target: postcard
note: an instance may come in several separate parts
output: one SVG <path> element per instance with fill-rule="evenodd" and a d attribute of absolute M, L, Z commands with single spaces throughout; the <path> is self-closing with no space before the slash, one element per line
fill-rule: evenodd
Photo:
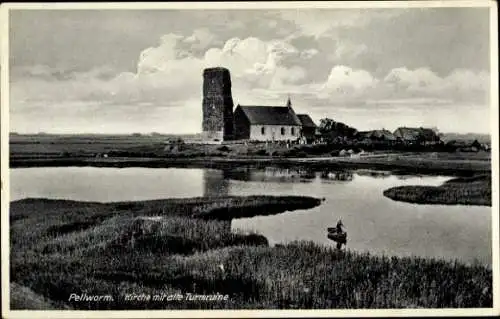
<path fill-rule="evenodd" d="M 2 3 L 2 316 L 6 318 L 281 317 L 476 316 L 499 315 L 498 116 L 498 39 L 496 3 L 492 1 L 299 2 L 125 3 Z"/>

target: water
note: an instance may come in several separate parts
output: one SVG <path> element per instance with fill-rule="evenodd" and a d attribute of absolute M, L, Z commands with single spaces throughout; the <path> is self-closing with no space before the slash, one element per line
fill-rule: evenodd
<path fill-rule="evenodd" d="M 243 169 L 228 171 L 205 169 L 180 169 L 64 167 L 49 168 L 30 168 L 14 169 L 10 170 L 11 200 L 32 197 L 39 197 L 94 201 L 116 201 L 218 195 L 306 195 L 326 199 L 321 205 L 313 209 L 296 211 L 270 216 L 264 216 L 233 220 L 231 228 L 262 233 L 272 244 L 304 239 L 327 245 L 335 245 L 326 236 L 326 228 L 335 225 L 337 220 L 341 218 L 348 232 L 348 249 L 379 254 L 406 256 L 422 256 L 461 260 L 467 262 L 491 263 L 491 208 L 478 206 L 417 205 L 393 201 L 381 195 L 384 189 L 401 185 L 438 185 L 450 178 L 443 176 L 408 176 L 404 177 L 384 174 L 375 177 L 368 173 L 308 172 L 276 169 L 256 170 Z"/>

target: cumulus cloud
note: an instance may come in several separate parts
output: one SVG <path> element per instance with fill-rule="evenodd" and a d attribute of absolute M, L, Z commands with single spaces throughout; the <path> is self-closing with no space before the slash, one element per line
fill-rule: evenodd
<path fill-rule="evenodd" d="M 71 72 L 63 78 L 59 74 L 66 74 L 45 66 L 38 66 L 17 72 L 23 74 L 24 82 L 15 89 L 13 96 L 18 100 L 35 100 L 66 101 L 70 100 L 89 101 L 119 105 L 145 103 L 153 104 L 157 107 L 182 105 L 183 101 L 201 98 L 202 70 L 207 67 L 223 66 L 230 69 L 236 91 L 259 88 L 272 89 L 280 89 L 297 82 L 305 76 L 305 70 L 298 66 L 287 66 L 282 63 L 288 56 L 297 56 L 301 53 L 293 46 L 287 42 L 278 40 L 266 41 L 253 37 L 243 39 L 233 38 L 226 41 L 223 46 L 208 49 L 203 56 L 196 56 L 187 49 L 186 43 L 193 43 L 199 36 L 199 32 L 187 37 L 176 34 L 167 34 L 162 36 L 158 45 L 144 50 L 139 54 L 136 72 L 123 72 L 110 77 L 110 71 L 104 68 L 98 68 L 85 72 Z"/>
<path fill-rule="evenodd" d="M 222 66 L 231 70 L 231 75 L 235 80 L 233 86 L 247 89 L 256 88 L 276 88 L 280 87 L 285 83 L 294 83 L 305 76 L 305 70 L 299 66 L 287 66 L 283 63 L 286 58 L 300 54 L 296 48 L 287 42 L 276 40 L 268 41 L 264 41 L 252 37 L 245 39 L 235 38 L 228 40 L 222 48 L 213 48 L 207 51 L 204 57 L 204 63 L 205 67 Z"/>
<path fill-rule="evenodd" d="M 337 65 L 332 67 L 326 79 L 322 81 L 296 86 L 290 91 L 299 92 L 305 95 L 314 95 L 315 100 L 333 101 L 347 105 L 355 105 L 359 107 L 363 105 L 384 105 L 388 106 L 403 105 L 450 105 L 458 103 L 478 103 L 488 105 L 489 76 L 487 72 L 456 69 L 447 76 L 441 77 L 428 68 L 409 69 L 405 67 L 395 68 L 389 71 L 385 76 L 378 78 L 366 70 L 360 69 L 355 69 L 345 65 Z"/>
<path fill-rule="evenodd" d="M 290 44 L 283 41 L 276 40 L 267 42 L 261 40 L 254 37 L 250 37 L 245 39 L 233 38 L 228 40 L 222 48 L 212 48 L 207 51 L 204 57 L 205 66 L 215 66 L 220 65 L 230 69 L 232 76 L 237 77 L 247 76 L 251 78 L 273 75 L 285 57 L 298 54 L 297 49 Z"/>
<path fill-rule="evenodd" d="M 384 82 L 394 86 L 394 87 L 398 89 L 400 88 L 410 90 L 415 90 L 424 89 L 428 87 L 435 86 L 442 80 L 433 72 L 427 68 L 421 68 L 413 70 L 409 70 L 404 67 L 402 68 L 396 68 L 391 70 L 384 79 Z"/>
<path fill-rule="evenodd" d="M 156 47 L 151 47 L 146 49 L 141 52 L 137 66 L 137 74 L 143 74 L 159 72 L 166 72 L 178 65 L 178 62 L 190 57 L 190 54 L 185 50 L 181 49 L 179 44 L 185 37 L 175 34 L 166 34 L 161 37 L 160 45 Z"/>
<path fill-rule="evenodd" d="M 355 70 L 346 66 L 340 65 L 332 68 L 328 77 L 326 81 L 323 86 L 323 90 L 330 93 L 357 93 L 362 92 L 368 88 L 374 87 L 377 84 L 378 80 L 373 77 L 370 73 L 364 70 Z"/>
<path fill-rule="evenodd" d="M 336 62 L 341 62 L 346 60 L 348 61 L 353 60 L 359 58 L 363 54 L 368 52 L 368 48 L 365 44 L 359 43 L 355 43 L 348 41 L 336 41 L 335 51 L 329 56 L 329 60 Z"/>
<path fill-rule="evenodd" d="M 485 102 L 489 88 L 489 73 L 482 71 L 476 72 L 469 70 L 458 69 L 453 71 L 448 75 L 444 77 L 440 77 L 434 72 L 427 68 L 420 68 L 411 70 L 404 67 L 392 69 L 385 77 L 382 81 L 386 84 L 395 92 L 417 93 L 423 96 L 430 96 L 460 100 L 470 100 L 478 102 Z"/>
<path fill-rule="evenodd" d="M 192 48 L 199 49 L 199 50 L 208 48 L 211 44 L 215 41 L 216 37 L 209 29 L 205 28 L 195 29 L 192 35 L 183 39 L 184 42 L 189 44 Z"/>
<path fill-rule="evenodd" d="M 222 48 L 211 48 L 205 53 L 204 60 L 206 66 L 215 66 L 219 65 L 229 68 L 233 77 L 240 77 L 249 74 L 257 74 L 266 72 L 264 67 L 269 63 L 269 67 L 272 67 L 273 59 L 268 59 L 267 44 L 254 37 L 252 37 L 245 39 L 233 38 L 228 40 Z"/>

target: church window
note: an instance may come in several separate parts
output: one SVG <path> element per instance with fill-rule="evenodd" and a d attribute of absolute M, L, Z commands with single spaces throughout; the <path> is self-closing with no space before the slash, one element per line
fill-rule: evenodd
<path fill-rule="evenodd" d="M 291 129 L 291 135 L 293 135 L 294 137 L 295 133 L 295 129 L 293 126 Z"/>
<path fill-rule="evenodd" d="M 281 129 L 281 135 L 285 135 L 285 129 L 283 126 Z"/>
<path fill-rule="evenodd" d="M 261 134 L 264 135 L 265 135 L 265 127 L 262 127 L 261 130 Z"/>

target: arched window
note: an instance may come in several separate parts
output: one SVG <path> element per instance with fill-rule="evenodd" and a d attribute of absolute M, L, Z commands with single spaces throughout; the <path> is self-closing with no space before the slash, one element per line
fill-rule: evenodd
<path fill-rule="evenodd" d="M 265 135 L 265 127 L 262 127 L 261 130 L 261 134 L 264 135 Z"/>
<path fill-rule="evenodd" d="M 291 129 L 291 135 L 293 135 L 294 137 L 295 133 L 295 129 L 293 126 Z"/>
<path fill-rule="evenodd" d="M 281 127 L 281 135 L 285 135 L 285 128 L 283 127 Z"/>

